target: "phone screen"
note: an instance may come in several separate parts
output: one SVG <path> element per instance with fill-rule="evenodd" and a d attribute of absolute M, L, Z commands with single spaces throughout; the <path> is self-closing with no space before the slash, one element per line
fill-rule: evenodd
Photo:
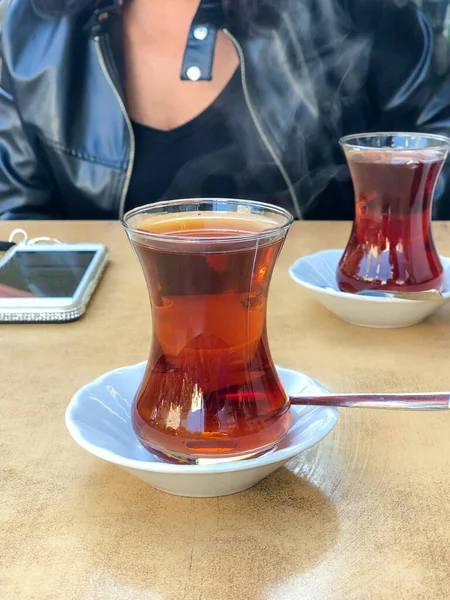
<path fill-rule="evenodd" d="M 72 297 L 95 255 L 94 251 L 37 251 L 32 252 L 16 251 L 11 257 L 0 269 L 0 297 L 21 298 L 31 297 L 40 298 L 51 298 Z"/>

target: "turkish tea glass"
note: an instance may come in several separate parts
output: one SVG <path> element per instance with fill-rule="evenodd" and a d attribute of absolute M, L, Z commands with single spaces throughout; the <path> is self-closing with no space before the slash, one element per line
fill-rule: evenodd
<path fill-rule="evenodd" d="M 434 289 L 441 290 L 443 282 L 443 268 L 436 250 L 431 228 L 432 205 L 435 187 L 449 150 L 450 140 L 444 136 L 415 133 L 372 133 L 374 134 L 348 136 L 340 139 L 349 167 L 355 191 L 355 214 L 351 235 L 337 270 L 338 284 L 341 290 L 352 293 L 369 289 L 414 292 Z"/>
<path fill-rule="evenodd" d="M 150 451 L 166 460 L 191 464 L 244 459 L 273 451 L 290 426 L 289 400 L 278 378 L 269 349 L 266 325 L 267 296 L 274 267 L 292 221 L 291 213 L 271 205 L 248 201 L 219 199 L 189 199 L 159 203 L 138 208 L 126 214 L 123 220 L 124 227 L 142 268 L 148 286 L 153 322 L 150 352 L 145 375 L 132 407 L 132 422 L 140 442 Z"/>

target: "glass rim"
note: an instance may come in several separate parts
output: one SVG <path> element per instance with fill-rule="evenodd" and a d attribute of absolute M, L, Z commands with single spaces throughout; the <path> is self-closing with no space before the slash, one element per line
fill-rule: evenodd
<path fill-rule="evenodd" d="M 164 201 L 143 205 L 127 211 L 121 218 L 121 222 L 126 232 L 143 236 L 148 239 L 151 239 L 170 242 L 215 243 L 225 244 L 230 242 L 242 242 L 255 240 L 263 238 L 276 232 L 280 232 L 288 229 L 294 220 L 293 215 L 286 209 L 267 203 L 250 200 L 204 197 L 206 198 L 189 198 Z M 153 209 L 157 210 L 162 209 L 168 206 L 180 206 L 192 204 L 200 205 L 204 203 L 219 203 L 237 205 L 245 205 L 269 211 L 286 218 L 286 222 L 260 231 L 249 233 L 245 235 L 236 235 L 224 237 L 214 236 L 198 236 L 172 235 L 146 231 L 133 226 L 128 223 L 129 219 L 141 213 L 149 212 Z M 210 210 L 205 212 L 217 213 L 221 211 Z M 240 214 L 230 211 L 223 211 L 232 214 Z M 171 214 L 182 214 L 181 210 L 180 212 Z"/>
<path fill-rule="evenodd" d="M 425 148 L 420 148 L 420 150 L 425 150 L 450 149 L 450 137 L 439 134 L 416 132 L 386 131 L 376 132 L 360 133 L 347 135 L 340 138 L 339 143 L 342 147 L 347 147 L 351 149 L 359 149 L 375 151 L 417 151 L 419 148 L 412 148 L 385 146 L 382 147 L 370 145 L 365 146 L 357 143 L 352 143 L 352 141 L 360 139 L 366 139 L 379 137 L 396 136 L 400 137 L 421 138 L 429 140 L 434 140 L 442 144 L 430 145 Z"/>

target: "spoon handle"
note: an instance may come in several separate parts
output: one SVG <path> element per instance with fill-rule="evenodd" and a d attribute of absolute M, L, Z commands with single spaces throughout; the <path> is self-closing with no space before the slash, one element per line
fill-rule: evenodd
<path fill-rule="evenodd" d="M 450 392 L 444 392 L 440 393 L 395 394 L 328 394 L 317 396 L 290 397 L 291 404 L 296 405 L 307 405 L 337 407 L 391 409 L 422 410 L 446 410 L 450 409 Z"/>

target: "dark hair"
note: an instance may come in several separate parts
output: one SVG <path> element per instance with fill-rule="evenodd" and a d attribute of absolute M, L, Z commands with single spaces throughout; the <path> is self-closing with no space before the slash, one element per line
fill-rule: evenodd
<path fill-rule="evenodd" d="M 90 10 L 95 10 L 100 4 L 102 0 L 31 0 L 34 8 L 38 14 L 53 17 L 78 14 Z M 223 6 L 226 13 L 230 18 L 247 21 L 251 19 L 256 15 L 259 3 L 260 5 L 262 0 L 222 0 Z"/>

